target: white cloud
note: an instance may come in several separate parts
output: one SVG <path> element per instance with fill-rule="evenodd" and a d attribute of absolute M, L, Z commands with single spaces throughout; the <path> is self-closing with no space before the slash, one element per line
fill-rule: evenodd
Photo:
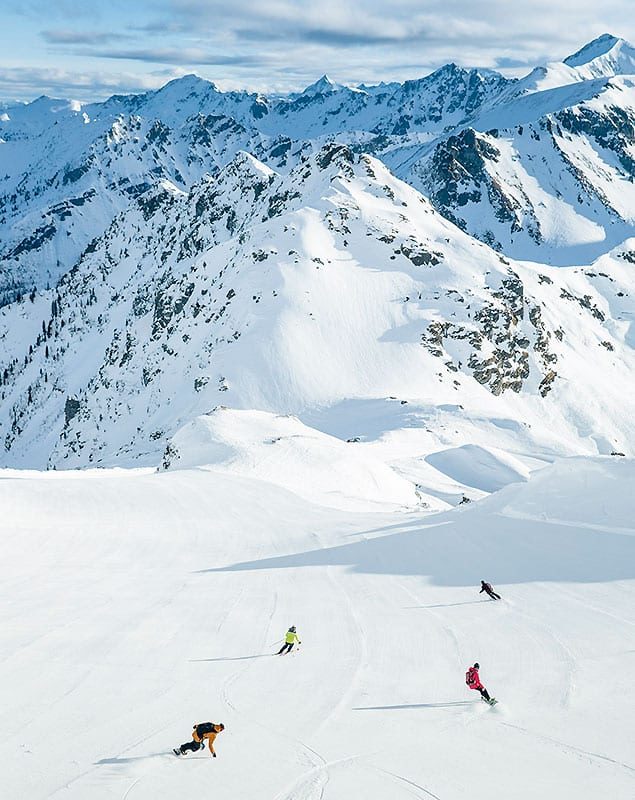
<path fill-rule="evenodd" d="M 135 92 L 158 88 L 169 80 L 181 76 L 190 70 L 181 69 L 163 70 L 159 73 L 115 72 L 80 72 L 63 69 L 16 67 L 18 68 L 0 68 L 0 97 L 6 100 L 16 100 L 31 99 L 43 94 L 86 101 L 104 98 L 113 94 Z"/>
<path fill-rule="evenodd" d="M 197 72 L 221 86 L 262 90 L 288 90 L 302 88 L 324 72 L 345 83 L 403 80 L 421 76 L 450 61 L 466 66 L 501 68 L 508 74 L 520 74 L 547 60 L 561 59 L 604 31 L 635 40 L 632 0 L 526 0 L 522 5 L 503 0 L 327 0 L 231 0 L 137 0 L 133 5 L 123 0 L 109 0 L 108 4 L 79 3 L 74 0 L 60 0 L 46 31 L 37 31 L 42 52 L 32 54 L 38 62 L 50 64 L 53 72 L 66 71 L 69 80 L 48 77 L 49 69 L 41 72 L 42 85 L 25 57 L 11 59 L 21 67 L 12 78 L 6 68 L 0 74 L 0 97 L 22 85 L 29 96 L 53 89 L 67 95 L 76 86 L 101 96 L 110 91 L 131 91 L 146 87 L 151 80 L 150 66 Z M 19 7 L 41 21 L 45 0 L 15 1 L 14 14 Z M 77 76 L 70 67 L 77 63 Z"/>

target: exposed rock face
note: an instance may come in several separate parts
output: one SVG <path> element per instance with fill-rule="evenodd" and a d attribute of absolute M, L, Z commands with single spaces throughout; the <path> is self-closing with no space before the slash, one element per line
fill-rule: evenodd
<path fill-rule="evenodd" d="M 463 360 L 457 360 L 451 356 L 446 344 L 449 340 L 464 343 L 460 351 L 473 377 L 496 396 L 508 390 L 520 393 L 529 377 L 532 366 L 546 394 L 557 375 L 551 366 L 559 358 L 549 347 L 552 332 L 547 329 L 542 319 L 540 307 L 529 297 L 525 297 L 524 286 L 518 274 L 510 269 L 507 276 L 502 278 L 499 287 L 491 291 L 491 300 L 479 303 L 471 301 L 466 324 L 433 322 L 422 336 L 422 344 L 436 357 L 443 358 L 446 367 L 455 371 L 463 369 Z M 454 292 L 449 295 L 456 301 L 465 303 L 465 298 Z"/>
<path fill-rule="evenodd" d="M 78 400 L 71 398 L 67 398 L 64 409 L 65 417 L 65 424 L 68 425 L 72 420 L 77 415 L 80 410 L 81 406 Z"/>
<path fill-rule="evenodd" d="M 634 232 L 635 189 L 632 143 L 635 132 L 635 89 L 631 80 L 616 79 L 586 85 L 565 95 L 559 103 L 551 96 L 543 102 L 531 95 L 497 111 L 476 116 L 469 126 L 435 143 L 419 160 L 411 162 L 397 173 L 429 195 L 436 208 L 457 225 L 498 250 L 515 257 L 548 260 L 558 264 L 579 263 L 581 251 L 590 261 Z"/>

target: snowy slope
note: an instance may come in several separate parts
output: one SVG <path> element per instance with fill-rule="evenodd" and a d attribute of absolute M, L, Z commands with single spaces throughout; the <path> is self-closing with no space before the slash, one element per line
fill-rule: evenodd
<path fill-rule="evenodd" d="M 634 559 L 630 495 L 635 475 L 633 462 L 600 459 L 565 461 L 478 504 L 437 515 L 344 512 L 324 509 L 270 484 L 214 471 L 39 473 L 1 473 L 0 565 L 0 685 L 2 716 L 0 751 L 5 796 L 38 800 L 156 800 L 212 794 L 217 798 L 426 798 L 557 797 L 564 800 L 630 797 L 635 779 L 631 740 Z M 176 760 L 170 748 L 188 740 L 192 723 L 209 719 L 226 724 L 216 743 L 217 760 L 204 753 Z M 478 658 L 484 682 L 500 703 L 489 709 L 464 685 L 464 669 Z M 279 659 L 271 656 L 287 626 L 296 624 L 303 644 L 298 653 Z M 489 578 L 504 597 L 499 603 L 477 594 L 480 578 Z"/>
<path fill-rule="evenodd" d="M 339 439 L 308 427 L 295 417 L 275 415 L 260 411 L 237 411 L 220 407 L 211 414 L 197 418 L 180 430 L 169 442 L 162 464 L 163 469 L 211 468 L 252 478 L 259 478 L 288 489 L 306 499 L 326 506 L 348 510 L 366 510 L 376 504 L 378 508 L 412 509 L 422 502 L 412 483 L 397 474 L 381 461 L 364 452 L 361 448 L 351 448 Z"/>
<path fill-rule="evenodd" d="M 170 437 L 183 425 L 218 405 L 300 415 L 310 426 L 345 439 L 362 438 L 361 447 L 380 449 L 390 461 L 415 458 L 469 442 L 551 458 L 558 454 L 628 451 L 632 436 L 632 399 L 626 388 L 634 375 L 629 297 L 633 294 L 632 242 L 618 249 L 595 268 L 565 270 L 508 261 L 446 222 L 417 191 L 395 179 L 379 162 L 338 145 L 329 145 L 302 160 L 288 175 L 277 173 L 247 154 L 240 154 L 214 179 L 205 179 L 186 194 L 167 183 L 118 218 L 56 290 L 1 310 L 0 331 L 8 364 L 0 416 L 5 465 L 69 466 L 157 463 Z M 378 419 L 359 429 L 355 422 L 364 404 L 377 402 Z M 405 404 L 412 415 L 404 433 L 395 409 Z M 425 461 L 420 482 L 412 464 L 402 464 L 416 484 L 425 481 Z"/>
<path fill-rule="evenodd" d="M 635 215 L 633 138 L 635 134 L 635 50 L 627 41 L 605 34 L 561 62 L 540 67 L 483 104 L 465 123 L 427 146 L 397 146 L 385 154 L 385 161 L 398 175 L 428 195 L 438 210 L 465 230 L 510 256 L 563 265 L 588 263 L 633 235 Z"/>
<path fill-rule="evenodd" d="M 53 132 L 43 131 L 35 139 L 48 139 L 45 147 L 36 140 L 37 151 L 33 154 L 33 143 L 14 133 L 0 148 L 0 169 L 6 173 L 0 205 L 3 215 L 0 219 L 5 281 L 14 280 L 24 289 L 54 285 L 77 260 L 90 242 L 106 230 L 115 215 L 126 209 L 134 199 L 168 180 L 184 190 L 203 175 L 216 172 L 241 150 L 245 149 L 278 165 L 285 163 L 286 146 L 243 126 L 232 118 L 217 114 L 194 114 L 184 118 L 172 128 L 159 117 L 146 118 L 133 114 L 116 116 L 102 111 L 85 123 L 78 111 L 56 122 Z"/>

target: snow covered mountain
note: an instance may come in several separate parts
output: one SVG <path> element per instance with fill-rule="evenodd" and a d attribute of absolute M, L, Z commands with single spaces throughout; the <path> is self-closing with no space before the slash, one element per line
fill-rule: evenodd
<path fill-rule="evenodd" d="M 396 172 L 428 195 L 439 211 L 469 232 L 508 255 L 564 265 L 589 262 L 633 234 L 635 222 L 635 151 L 632 146 L 635 134 L 635 77 L 618 77 L 591 80 L 519 96 L 506 103 L 481 113 L 471 124 L 401 163 L 395 163 Z"/>
<path fill-rule="evenodd" d="M 392 176 L 380 162 L 334 142 L 301 159 L 289 174 L 278 174 L 248 154 L 240 153 L 214 178 L 206 177 L 186 194 L 168 182 L 139 196 L 88 249 L 55 290 L 4 307 L 0 317 L 0 335 L 8 363 L 3 380 L 0 424 L 7 464 L 63 466 L 132 462 L 155 464 L 177 428 L 220 404 L 302 416 L 327 433 L 358 415 L 346 403 L 374 403 L 386 429 L 402 426 L 394 407 L 411 403 L 411 455 L 463 443 L 467 435 L 482 444 L 508 441 L 510 425 L 539 452 L 609 452 L 627 447 L 632 437 L 631 398 L 624 385 L 634 368 L 629 316 L 635 289 L 632 264 L 635 242 L 607 255 L 592 268 L 564 270 L 509 261 L 461 231 L 438 214 L 418 192 Z M 340 438 L 368 437 L 367 431 L 352 429 Z M 594 400 L 598 375 L 602 375 L 603 399 Z M 586 369 L 589 352 L 596 370 Z"/>
<path fill-rule="evenodd" d="M 139 800 L 204 796 L 285 800 L 560 798 L 625 798 L 633 795 L 632 724 L 635 432 L 635 196 L 633 192 L 635 81 L 630 45 L 605 35 L 571 57 L 517 80 L 449 65 L 418 81 L 347 88 L 324 76 L 303 92 L 283 97 L 222 91 L 191 75 L 153 92 L 86 105 L 48 98 L 0 107 L 0 674 L 2 789 L 7 798 Z M 177 759 L 171 749 L 187 739 L 193 721 L 223 721 L 217 760 L 199 752 Z M 489 707 L 464 684 L 465 669 L 477 659 L 497 705 Z M 271 658 L 290 623 L 297 625 L 303 646 L 284 658 Z M 478 594 L 480 579 L 492 580 L 503 599 L 493 602 Z"/>
<path fill-rule="evenodd" d="M 421 80 L 367 90 L 336 86 L 325 77 L 299 95 L 273 101 L 255 94 L 220 92 L 213 84 L 191 75 L 172 82 L 157 91 L 138 96 L 114 97 L 104 103 L 85 106 L 47 98 L 7 109 L 0 121 L 0 172 L 4 177 L 0 197 L 0 301 L 57 281 L 74 263 L 89 242 L 104 231 L 116 213 L 124 209 L 131 198 L 167 178 L 185 190 L 206 173 L 215 173 L 242 148 L 275 167 L 282 167 L 307 140 L 345 134 L 345 138 L 372 143 L 373 148 L 383 149 L 392 141 L 429 139 L 458 123 L 509 83 L 500 76 L 486 76 L 450 65 Z"/>
<path fill-rule="evenodd" d="M 335 138 L 381 158 L 396 174 L 430 195 L 437 209 L 472 233 L 514 256 L 570 264 L 592 259 L 633 233 L 631 188 L 623 185 L 632 177 L 633 85 L 633 47 L 606 34 L 560 64 L 537 69 L 520 81 L 448 65 L 419 80 L 352 88 L 333 83 L 326 75 L 300 94 L 280 98 L 244 92 L 221 92 L 211 83 L 190 75 L 143 95 L 115 96 L 105 102 L 87 105 L 42 97 L 32 103 L 4 107 L 0 121 L 0 303 L 54 283 L 71 268 L 86 247 L 134 197 L 166 178 L 185 190 L 205 174 L 214 174 L 242 148 L 277 169 L 290 168 L 309 144 Z M 558 186 L 563 178 L 570 189 L 560 197 Z"/>
<path fill-rule="evenodd" d="M 350 88 L 324 77 L 301 93 L 283 98 L 220 90 L 191 75 L 153 92 L 86 105 L 42 98 L 31 104 L 6 107 L 0 122 L 0 210 L 1 374 L 0 432 L 5 465 L 70 466 L 124 463 L 156 464 L 178 430 L 219 405 L 299 416 L 302 423 L 341 440 L 350 438 L 399 468 L 425 494 L 430 466 L 421 456 L 470 443 L 509 454 L 513 450 L 540 455 L 626 451 L 632 438 L 632 404 L 627 386 L 633 377 L 632 313 L 635 203 L 634 174 L 635 79 L 628 74 L 632 49 L 623 41 L 602 37 L 567 60 L 566 68 L 577 72 L 550 88 L 449 65 L 418 81 Z M 400 438 L 408 445 L 392 450 L 389 441 Z M 461 486 L 444 494 L 461 499 Z"/>
<path fill-rule="evenodd" d="M 382 158 L 399 176 L 431 195 L 436 207 L 467 230 L 515 256 L 570 264 L 597 256 L 604 238 L 617 245 L 622 228 L 632 232 L 631 199 L 616 203 L 605 183 L 622 181 L 632 168 L 629 145 L 633 124 L 632 81 L 611 82 L 615 77 L 632 75 L 633 49 L 626 42 L 604 35 L 558 65 L 541 68 L 519 81 L 448 65 L 419 80 L 352 88 L 333 83 L 326 75 L 299 94 L 280 98 L 244 92 L 220 92 L 212 83 L 189 75 L 158 90 L 140 95 L 116 96 L 105 102 L 87 105 L 42 97 L 32 103 L 6 107 L 0 119 L 0 302 L 57 282 L 95 236 L 100 235 L 132 198 L 166 178 L 185 190 L 207 173 L 213 174 L 243 148 L 277 169 L 292 166 L 308 142 L 335 138 Z M 505 144 L 502 155 L 485 157 L 482 167 L 465 168 L 465 161 L 479 160 L 472 143 L 472 127 L 483 136 L 493 130 Z M 565 206 L 564 234 L 553 234 L 540 218 L 543 206 Z M 554 187 L 565 173 L 570 174 L 571 196 L 558 197 Z M 519 128 L 528 128 L 532 153 L 516 140 Z M 456 170 L 448 162 L 447 150 L 455 154 L 462 178 L 457 186 Z M 538 256 L 535 245 L 546 243 L 550 257 Z M 523 185 L 527 179 L 538 186 L 524 198 Z M 567 147 L 550 133 L 551 125 L 566 138 Z M 547 163 L 537 174 L 530 160 Z M 578 83 L 577 91 L 551 91 Z M 514 236 L 519 225 L 531 234 Z"/>
<path fill-rule="evenodd" d="M 569 84 L 601 78 L 611 78 L 617 76 L 635 75 L 635 48 L 623 39 L 605 33 L 585 45 L 575 53 L 558 62 L 553 62 L 537 67 L 518 82 L 517 87 L 520 92 L 527 93 L 551 89 Z"/>

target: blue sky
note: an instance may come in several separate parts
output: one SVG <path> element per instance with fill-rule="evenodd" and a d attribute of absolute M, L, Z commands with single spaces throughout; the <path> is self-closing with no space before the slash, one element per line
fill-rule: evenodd
<path fill-rule="evenodd" d="M 521 4 L 506 0 L 349 0 L 232 0 L 226 3 L 213 0 L 0 0 L 0 99 L 32 99 L 42 94 L 85 100 L 100 99 L 115 93 L 155 88 L 173 78 L 193 71 L 222 87 L 267 91 L 301 90 L 323 73 L 346 84 L 419 77 L 452 60 L 461 65 L 500 69 L 508 74 L 522 74 L 537 64 L 562 58 L 605 31 L 635 41 L 634 0 L 528 0 Z"/>

